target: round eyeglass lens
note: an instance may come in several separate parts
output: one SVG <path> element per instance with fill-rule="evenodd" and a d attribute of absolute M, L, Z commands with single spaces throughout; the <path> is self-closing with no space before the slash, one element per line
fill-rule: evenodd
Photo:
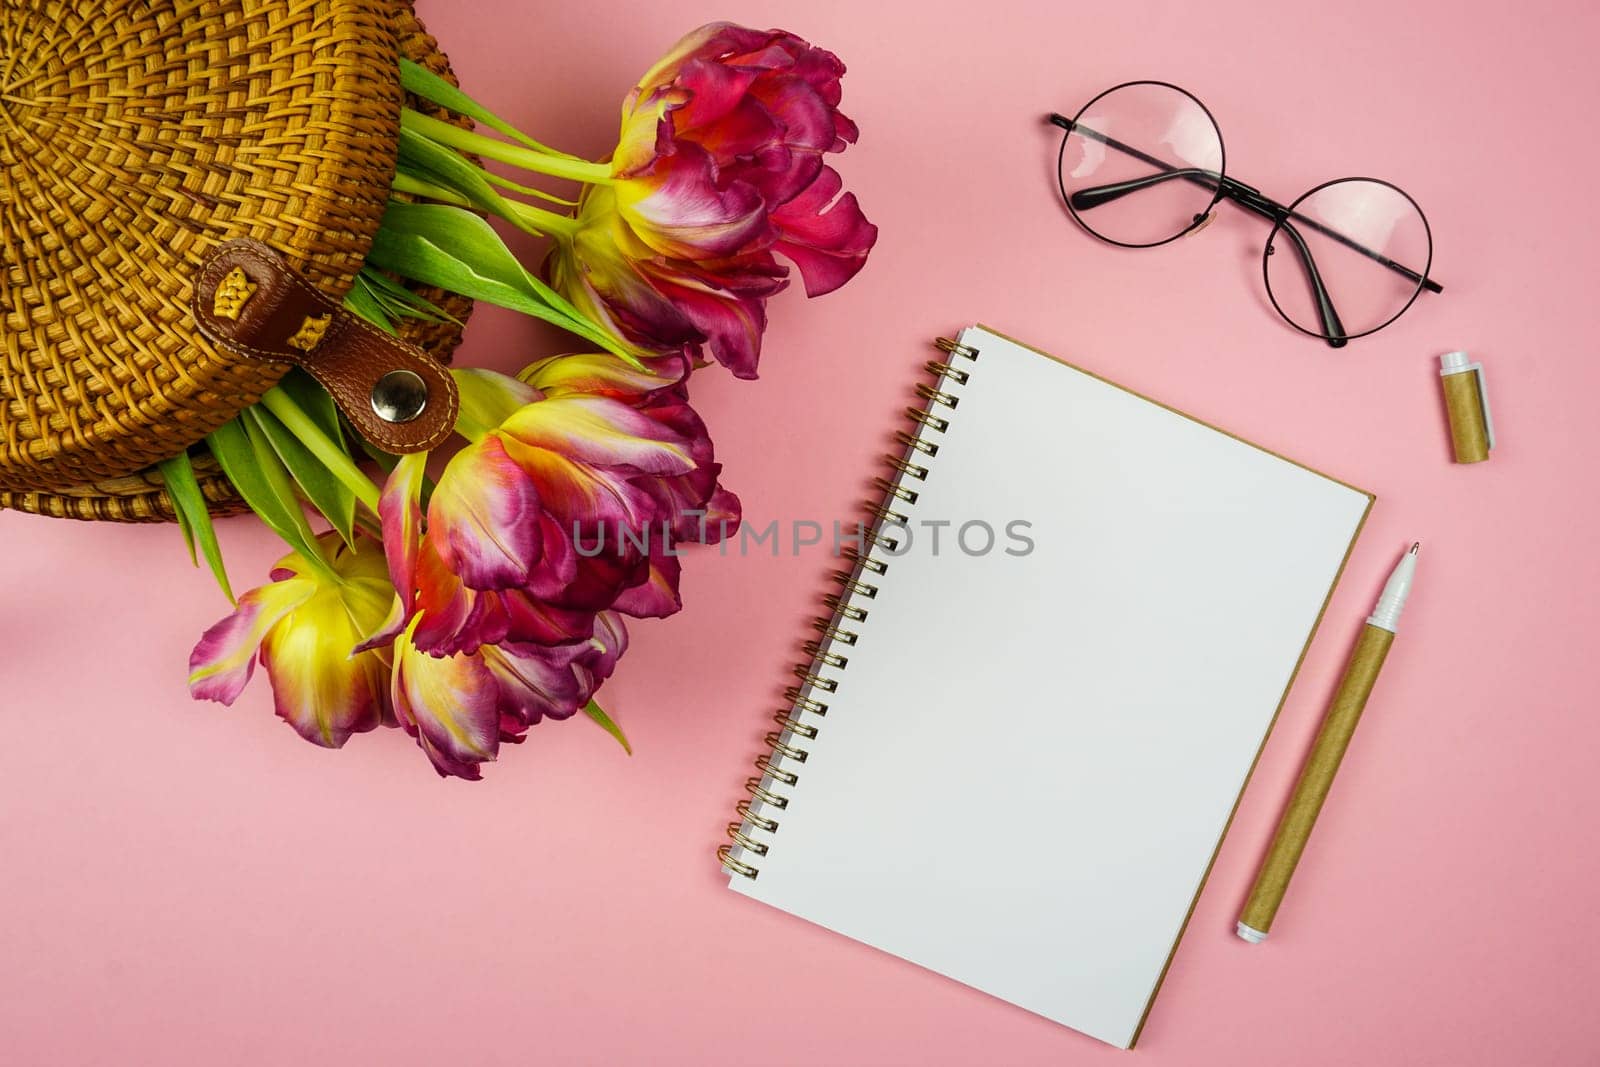
<path fill-rule="evenodd" d="M 1325 183 L 1296 200 L 1271 232 L 1266 249 L 1264 276 L 1271 300 L 1285 319 L 1303 331 L 1331 339 L 1350 338 L 1373 332 L 1394 320 L 1416 298 L 1431 263 L 1431 237 L 1423 214 L 1407 193 L 1376 179 L 1350 178 Z"/>
<path fill-rule="evenodd" d="M 1221 134 L 1200 101 L 1174 86 L 1153 82 L 1134 82 L 1109 90 L 1090 102 L 1076 117 L 1062 144 L 1059 167 L 1060 188 L 1075 219 L 1096 236 L 1117 244 L 1142 248 L 1172 240 L 1195 226 L 1217 200 L 1218 181 L 1225 167 Z"/>

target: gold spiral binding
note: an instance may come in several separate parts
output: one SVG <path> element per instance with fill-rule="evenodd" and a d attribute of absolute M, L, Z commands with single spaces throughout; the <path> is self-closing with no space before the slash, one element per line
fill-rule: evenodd
<path fill-rule="evenodd" d="M 846 591 L 870 599 L 876 598 L 879 587 L 858 581 L 851 572 L 843 571 L 834 571 L 832 577 Z"/>
<path fill-rule="evenodd" d="M 919 452 L 930 457 L 936 456 L 938 452 L 938 445 L 903 430 L 896 430 L 895 435 L 898 442 L 909 449 Z"/>
<path fill-rule="evenodd" d="M 773 753 L 763 753 L 755 760 L 755 765 L 765 775 L 787 786 L 793 786 L 798 782 L 799 776 L 777 766 L 773 761 Z"/>
<path fill-rule="evenodd" d="M 912 463 L 893 455 L 886 455 L 886 460 L 893 468 L 910 477 L 920 480 L 926 480 L 928 473 L 928 468 Z"/>
<path fill-rule="evenodd" d="M 764 817 L 754 811 L 750 801 L 740 801 L 736 806 L 736 810 L 743 820 L 769 833 L 779 828 L 779 821 Z"/>
<path fill-rule="evenodd" d="M 794 718 L 789 711 L 781 709 L 773 714 L 772 719 L 780 727 L 798 736 L 808 740 L 815 739 L 819 732 L 818 728 L 810 724 Z"/>
<path fill-rule="evenodd" d="M 844 644 L 854 646 L 859 639 L 859 632 L 846 630 L 831 625 L 831 620 L 817 618 L 812 620 L 812 627 L 828 639 L 838 641 Z"/>
<path fill-rule="evenodd" d="M 894 555 L 901 544 L 885 532 L 884 526 L 909 527 L 910 517 L 890 507 L 896 501 L 908 506 L 917 504 L 919 492 L 882 476 L 873 479 L 884 498 L 867 504 L 867 512 L 877 521 L 861 529 L 859 547 L 839 552 L 850 568 L 832 573 L 839 590 L 822 596 L 830 614 L 812 619 L 811 626 L 819 636 L 802 643 L 808 660 L 791 668 L 799 684 L 784 688 L 787 705 L 771 715 L 777 729 L 764 734 L 766 749 L 753 763 L 760 774 L 746 780 L 744 787 L 751 799 L 739 801 L 735 809 L 740 821 L 726 826 L 731 843 L 717 847 L 718 860 L 727 872 L 755 880 L 761 869 L 745 860 L 768 855 L 770 843 L 751 835 L 778 831 L 780 824 L 769 812 L 787 810 L 790 798 L 774 788 L 796 786 L 800 776 L 783 764 L 806 764 L 812 753 L 799 742 L 816 740 L 820 730 L 803 716 L 824 717 L 830 706 L 815 695 L 838 692 L 841 680 L 826 673 L 846 670 L 850 658 L 833 650 L 836 645 L 854 647 L 862 635 L 843 623 L 865 623 L 869 612 L 852 601 L 877 598 L 881 587 L 864 580 L 864 575 L 885 575 L 889 563 L 871 556 L 873 548 Z M 924 368 L 939 379 L 939 388 L 918 382 L 915 392 L 928 406 L 906 408 L 906 415 L 918 425 L 916 432 L 897 431 L 895 436 L 905 453 L 885 456 L 889 467 L 907 478 L 927 482 L 932 469 L 912 456 L 936 458 L 940 447 L 922 432 L 947 433 L 951 421 L 931 412 L 934 405 L 955 411 L 961 398 L 954 388 L 968 384 L 971 373 L 946 361 L 928 361 Z M 950 357 L 977 360 L 978 349 L 941 337 L 935 346 Z"/>
<path fill-rule="evenodd" d="M 828 647 L 817 641 L 806 641 L 802 646 L 804 651 L 818 662 L 836 669 L 844 669 L 848 664 L 847 657 L 829 651 Z"/>
<path fill-rule="evenodd" d="M 865 505 L 868 512 L 883 522 L 890 523 L 901 526 L 908 526 L 910 522 L 909 517 L 879 504 L 869 503 Z"/>
<path fill-rule="evenodd" d="M 828 594 L 823 597 L 823 603 L 838 615 L 856 622 L 864 622 L 868 617 L 867 611 L 848 604 L 841 598 L 834 594 Z"/>
<path fill-rule="evenodd" d="M 743 822 L 729 823 L 727 829 L 728 836 L 734 840 L 739 846 L 759 856 L 767 854 L 768 847 L 765 843 L 752 839 L 743 832 Z"/>
<path fill-rule="evenodd" d="M 788 798 L 771 792 L 765 789 L 763 784 L 764 779 L 760 777 L 753 777 L 746 780 L 745 788 L 756 799 L 779 810 L 787 809 Z"/>
<path fill-rule="evenodd" d="M 947 378 L 958 384 L 967 384 L 971 374 L 944 362 L 931 360 L 924 363 L 924 369 L 931 373 Z"/>
<path fill-rule="evenodd" d="M 937 390 L 925 383 L 917 383 L 916 390 L 918 396 L 954 410 L 957 406 L 960 399 L 953 394 Z"/>
<path fill-rule="evenodd" d="M 841 558 L 849 562 L 854 566 L 858 566 L 864 571 L 879 575 L 887 574 L 888 564 L 883 561 L 874 559 L 869 556 L 864 556 L 854 548 L 842 550 Z M 845 643 L 854 644 L 853 639 Z"/>
<path fill-rule="evenodd" d="M 941 337 L 935 340 L 935 347 L 944 352 L 965 357 L 976 361 L 980 350 L 947 338 Z"/>
<path fill-rule="evenodd" d="M 919 498 L 917 492 L 895 484 L 885 478 L 879 476 L 873 478 L 873 483 L 887 494 L 907 503 L 915 504 Z"/>
<path fill-rule="evenodd" d="M 775 731 L 765 735 L 764 740 L 772 752 L 786 759 L 790 759 L 797 763 L 804 763 L 809 755 L 808 750 L 799 749 L 782 741 L 785 731 Z"/>
<path fill-rule="evenodd" d="M 758 869 L 733 858 L 732 853 L 733 847 L 729 845 L 718 846 L 717 855 L 721 866 L 727 871 L 753 880 L 760 874 Z"/>
<path fill-rule="evenodd" d="M 806 711 L 819 716 L 826 716 L 829 706 L 806 696 L 802 687 L 798 686 L 790 686 L 785 689 L 785 697 L 798 711 Z"/>
<path fill-rule="evenodd" d="M 866 543 L 875 547 L 880 547 L 891 553 L 897 551 L 899 547 L 899 542 L 883 536 L 875 530 L 863 530 L 862 537 Z"/>
<path fill-rule="evenodd" d="M 836 691 L 838 684 L 836 680 L 812 673 L 812 663 L 796 665 L 792 669 L 792 673 L 805 684 L 831 693 Z"/>

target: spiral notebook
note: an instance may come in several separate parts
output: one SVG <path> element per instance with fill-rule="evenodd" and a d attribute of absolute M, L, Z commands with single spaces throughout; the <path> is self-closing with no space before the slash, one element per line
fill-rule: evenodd
<path fill-rule="evenodd" d="M 796 674 L 720 854 L 733 889 L 1110 1043 L 1133 1047 L 1256 759 L 1374 497 L 979 326 L 941 343 L 884 479 L 862 551 L 852 554 Z"/>

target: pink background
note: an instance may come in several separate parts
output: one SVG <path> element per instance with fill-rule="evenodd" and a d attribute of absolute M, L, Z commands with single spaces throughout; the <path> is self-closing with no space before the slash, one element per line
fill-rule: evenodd
<path fill-rule="evenodd" d="M 1597 595 L 1595 265 L 1600 246 L 1592 115 L 1600 17 L 1588 3 L 1498 5 L 1067 3 L 549 4 L 421 2 L 471 90 L 545 138 L 589 154 L 608 150 L 621 93 L 681 32 L 713 16 L 787 27 L 837 51 L 850 65 L 844 105 L 864 133 L 840 167 L 883 234 L 868 269 L 844 291 L 810 304 L 794 291 L 775 301 L 760 382 L 702 374 L 695 393 L 752 519 L 851 518 L 932 336 L 979 319 L 1378 493 L 1379 501 L 1228 837 L 1137 1053 L 1148 1064 L 1594 1063 L 1600 1041 L 1595 780 Z M 274 718 L 262 679 L 230 710 L 189 701 L 183 683 L 188 648 L 226 606 L 205 575 L 189 570 L 174 529 L 81 525 L 3 513 L 0 564 L 0 1059 L 13 1063 L 1117 1063 L 1121 1054 L 1080 1035 L 726 892 L 713 857 L 829 564 L 824 557 L 689 559 L 682 617 L 634 628 L 635 646 L 603 697 L 637 746 L 632 760 L 587 722 L 542 726 L 475 785 L 439 780 L 400 732 L 358 737 L 340 754 L 307 746 Z M 1231 173 L 1283 199 L 1335 175 L 1371 174 L 1397 181 L 1429 212 L 1443 296 L 1426 296 L 1394 326 L 1337 354 L 1290 331 L 1266 306 L 1258 272 L 1262 222 L 1228 209 L 1201 236 L 1146 253 L 1109 249 L 1072 227 L 1052 186 L 1056 136 L 1039 118 L 1137 76 L 1182 83 L 1209 104 L 1225 132 Z M 1352 638 L 1394 557 L 1414 537 L 1426 546 L 1404 631 L 1269 944 L 1253 949 L 1232 937 L 1233 919 Z M 1487 362 L 1503 445 L 1486 466 L 1451 464 L 1434 359 L 1460 346 Z M 507 368 L 552 349 L 553 339 L 511 316 L 481 311 L 463 358 Z M 222 533 L 237 585 L 256 584 L 278 551 L 259 528 L 230 522 Z M 862 832 L 894 832 L 888 792 Z"/>

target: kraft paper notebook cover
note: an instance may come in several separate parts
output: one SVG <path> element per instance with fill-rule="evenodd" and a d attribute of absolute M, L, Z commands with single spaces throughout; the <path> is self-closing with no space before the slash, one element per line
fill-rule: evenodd
<path fill-rule="evenodd" d="M 1123 1048 L 1134 1043 L 1253 765 L 1372 502 L 1372 496 L 978 326 L 943 344 L 883 488 L 878 526 L 816 627 L 779 721 L 721 854 L 733 889 Z M 928 536 L 942 520 L 940 552 L 932 552 Z"/>

